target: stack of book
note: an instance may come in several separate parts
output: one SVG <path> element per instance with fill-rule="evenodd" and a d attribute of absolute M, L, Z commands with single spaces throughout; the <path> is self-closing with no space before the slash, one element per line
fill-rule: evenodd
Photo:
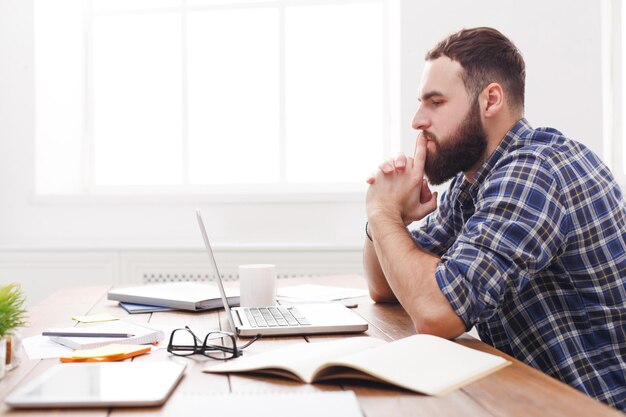
<path fill-rule="evenodd" d="M 108 299 L 118 301 L 121 307 L 131 314 L 173 310 L 198 311 L 204 311 L 223 307 L 219 291 L 216 286 L 208 283 L 186 282 L 172 282 L 113 289 L 108 292 Z M 237 290 L 230 288 L 226 290 L 230 306 L 239 305 L 239 295 Z"/>

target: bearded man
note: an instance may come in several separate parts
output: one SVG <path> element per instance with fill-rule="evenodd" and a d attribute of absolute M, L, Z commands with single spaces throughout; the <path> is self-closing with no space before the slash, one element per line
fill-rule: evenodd
<path fill-rule="evenodd" d="M 608 404 L 626 412 L 626 209 L 621 191 L 608 167 L 589 149 L 552 128 L 533 129 L 523 115 L 524 105 L 525 63 L 519 51 L 510 40 L 493 28 L 465 29 L 446 38 L 427 54 L 419 91 L 420 104 L 412 124 L 419 132 L 414 157 L 401 156 L 382 163 L 368 181 L 364 269 L 371 297 L 377 302 L 399 302 L 411 317 L 417 332 L 454 338 L 475 326 L 482 340 L 532 366 Z M 427 180 L 434 185 L 452 180 L 440 199 L 431 192 Z M 421 220 L 419 227 L 409 232 L 408 225 Z"/>

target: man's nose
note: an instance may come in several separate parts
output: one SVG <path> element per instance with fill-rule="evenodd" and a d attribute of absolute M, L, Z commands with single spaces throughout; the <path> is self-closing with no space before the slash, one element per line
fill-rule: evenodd
<path fill-rule="evenodd" d="M 414 116 L 412 123 L 412 128 L 418 130 L 423 130 L 427 129 L 430 125 L 430 121 L 422 107 L 421 105 L 417 110 Z"/>

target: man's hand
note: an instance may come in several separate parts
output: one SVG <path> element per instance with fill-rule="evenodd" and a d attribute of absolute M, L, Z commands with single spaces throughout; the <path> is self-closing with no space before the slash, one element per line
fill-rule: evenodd
<path fill-rule="evenodd" d="M 370 185 L 366 200 L 367 217 L 383 214 L 392 218 L 401 218 L 406 226 L 414 221 L 420 220 L 435 210 L 437 206 L 437 193 L 432 193 L 424 177 L 424 166 L 427 152 L 425 139 L 420 134 L 417 141 L 414 158 L 409 158 L 404 155 L 400 155 L 394 159 L 383 162 L 375 173 L 367 181 Z"/>

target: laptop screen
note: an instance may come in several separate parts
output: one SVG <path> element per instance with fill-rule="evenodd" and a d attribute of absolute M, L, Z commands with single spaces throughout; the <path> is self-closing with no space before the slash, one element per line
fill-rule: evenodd
<path fill-rule="evenodd" d="M 232 332 L 237 333 L 236 326 L 234 322 L 225 292 L 222 281 L 207 234 L 201 214 L 200 209 L 196 208 L 196 212 L 197 220 L 202 234 L 206 249 L 209 256 L 211 267 L 212 265 L 213 275 L 221 296 L 225 310 L 226 315 Z"/>

